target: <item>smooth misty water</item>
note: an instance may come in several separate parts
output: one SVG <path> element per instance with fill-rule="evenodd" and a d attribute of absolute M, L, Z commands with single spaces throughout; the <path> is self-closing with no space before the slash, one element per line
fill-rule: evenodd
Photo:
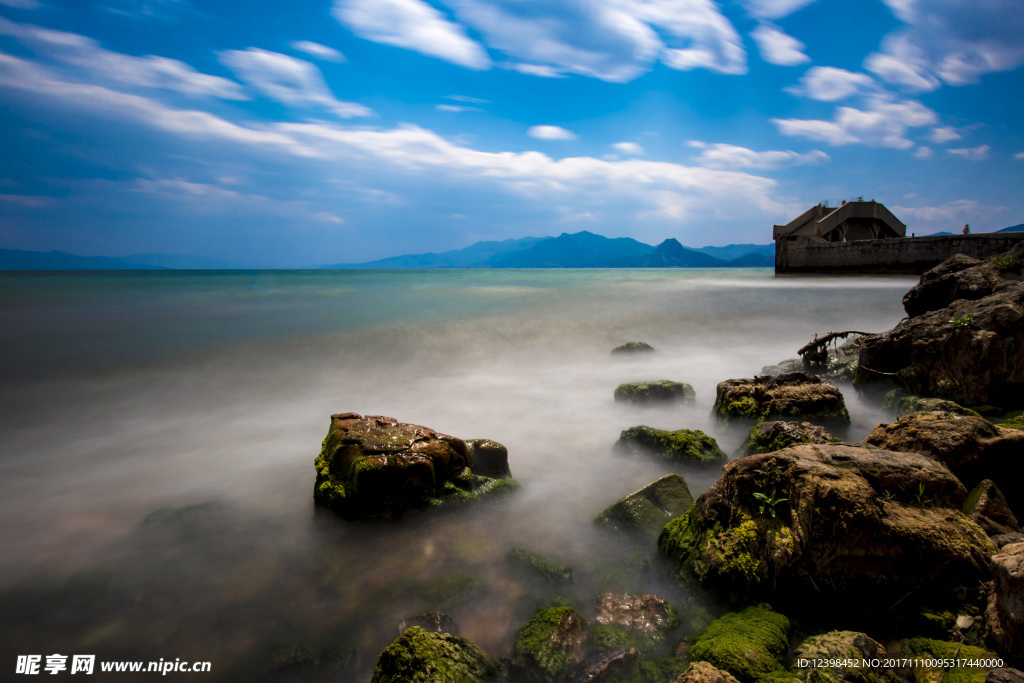
<path fill-rule="evenodd" d="M 594 527 L 591 519 L 608 504 L 671 470 L 656 463 L 611 453 L 620 430 L 635 425 L 703 429 L 731 453 L 742 442 L 743 430 L 725 428 L 709 416 L 716 384 L 783 360 L 816 334 L 838 329 L 887 330 L 903 316 L 900 299 L 914 280 L 904 277 L 775 277 L 770 270 L 313 271 L 0 274 L 0 436 L 0 638 L 4 662 L 19 654 L 69 652 L 115 658 L 211 660 L 218 678 L 248 679 L 300 645 L 338 650 L 345 680 L 367 680 L 379 651 L 396 636 L 401 617 L 439 607 L 452 613 L 463 634 L 497 655 L 507 655 L 533 589 L 508 572 L 502 557 L 518 545 L 584 569 L 640 551 L 656 562 L 656 550 Z M 390 415 L 464 438 L 488 437 L 506 445 L 520 490 L 510 497 L 452 511 L 415 515 L 393 524 L 353 524 L 313 511 L 313 463 L 332 412 Z M 690 382 L 698 392 L 695 404 L 641 409 L 614 404 L 611 392 L 620 382 L 663 378 Z M 845 438 L 859 440 L 888 415 L 844 385 L 853 423 Z M 631 339 L 648 340 L 659 352 L 632 359 L 612 358 L 609 349 Z M 697 495 L 717 478 L 716 473 L 679 470 Z M 484 586 L 465 597 L 443 588 L 473 576 Z M 686 600 L 654 570 L 648 589 Z M 588 602 L 586 580 L 569 591 Z"/>

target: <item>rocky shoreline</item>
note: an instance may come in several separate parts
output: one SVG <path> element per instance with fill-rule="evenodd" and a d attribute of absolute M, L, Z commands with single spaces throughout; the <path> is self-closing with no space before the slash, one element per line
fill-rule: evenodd
<path fill-rule="evenodd" d="M 381 653 L 371 682 L 442 681 L 765 683 L 856 681 L 866 683 L 996 683 L 1024 681 L 1024 601 L 1024 538 L 1017 518 L 1024 510 L 1024 433 L 1020 410 L 1024 405 L 1024 244 L 985 262 L 958 254 L 925 274 L 903 299 L 908 318 L 882 334 L 831 333 L 801 349 L 802 359 L 768 367 L 763 377 L 725 380 L 718 385 L 714 411 L 730 429 L 749 431 L 741 456 L 729 462 L 712 438 L 697 430 L 661 431 L 640 425 L 624 431 L 616 448 L 625 455 L 659 458 L 680 469 L 611 504 L 595 522 L 659 548 L 658 567 L 621 557 L 612 580 L 596 579 L 590 605 L 562 595 L 575 570 L 519 548 L 506 558 L 543 594 L 532 615 L 517 627 L 511 652 L 490 654 L 457 634 L 457 625 L 444 613 L 410 616 L 400 636 Z M 398 519 L 423 508 L 469 503 L 515 489 L 504 447 L 490 440 L 464 440 L 387 417 L 335 414 L 316 461 L 315 503 L 352 520 Z M 894 423 L 879 425 L 862 443 L 842 442 L 830 432 L 851 420 L 834 377 L 851 377 L 856 388 L 899 413 Z M 622 384 L 614 398 L 639 406 L 691 398 L 692 388 L 678 381 Z M 698 600 L 674 606 L 653 592 L 646 578 L 657 571 L 714 604 L 712 613 Z M 694 501 L 685 481 L 688 470 L 724 465 L 721 478 Z M 655 352 L 646 344 L 631 342 L 612 353 Z"/>

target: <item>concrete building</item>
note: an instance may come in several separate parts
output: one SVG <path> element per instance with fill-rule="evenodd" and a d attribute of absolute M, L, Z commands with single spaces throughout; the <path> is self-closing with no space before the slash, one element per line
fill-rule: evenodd
<path fill-rule="evenodd" d="M 776 273 L 820 272 L 829 273 L 921 273 L 956 253 L 963 253 L 976 258 L 986 258 L 1009 250 L 1015 243 L 1024 239 L 1024 233 L 987 233 L 918 237 L 906 237 L 906 226 L 880 202 L 860 200 L 842 203 L 839 207 L 814 206 L 787 224 L 774 226 Z"/>

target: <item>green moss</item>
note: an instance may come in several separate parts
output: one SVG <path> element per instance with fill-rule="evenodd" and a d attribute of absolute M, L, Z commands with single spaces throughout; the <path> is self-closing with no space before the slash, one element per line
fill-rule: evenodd
<path fill-rule="evenodd" d="M 1012 257 L 1009 253 L 1004 254 L 991 257 L 990 260 L 1001 272 L 1020 271 L 1024 263 L 1021 259 Z"/>
<path fill-rule="evenodd" d="M 805 683 L 796 675 L 788 671 L 781 670 L 775 671 L 756 679 L 756 683 Z"/>
<path fill-rule="evenodd" d="M 760 417 L 761 409 L 755 400 L 750 397 L 741 397 L 743 398 L 727 402 L 716 403 L 714 407 L 715 411 L 720 415 L 727 418 L 733 418 L 756 419 Z"/>
<path fill-rule="evenodd" d="M 512 548 L 505 558 L 511 565 L 529 576 L 540 579 L 549 583 L 562 585 L 570 583 L 573 578 L 572 566 L 554 563 L 539 555 L 520 548 Z"/>
<path fill-rule="evenodd" d="M 726 577 L 733 575 L 747 585 L 761 583 L 765 569 L 764 562 L 757 558 L 755 554 L 760 549 L 759 536 L 757 523 L 751 519 L 747 519 L 736 526 L 711 537 L 711 548 L 716 551 L 721 560 L 721 574 Z"/>
<path fill-rule="evenodd" d="M 689 662 L 674 658 L 657 658 L 638 662 L 634 667 L 629 678 L 629 683 L 664 683 L 674 681 L 689 667 Z"/>
<path fill-rule="evenodd" d="M 698 430 L 683 429 L 674 431 L 660 430 L 645 426 L 637 426 L 622 431 L 617 446 L 621 450 L 653 456 L 671 463 L 688 463 L 709 465 L 724 464 L 728 458 L 713 438 Z"/>
<path fill-rule="evenodd" d="M 903 657 L 923 659 L 961 659 L 974 660 L 997 659 L 998 655 L 984 649 L 959 643 L 922 638 L 914 638 L 901 641 Z M 990 669 L 982 667 L 953 667 L 944 672 L 940 669 L 926 669 L 922 667 L 915 669 L 915 679 L 938 683 L 983 683 Z"/>
<path fill-rule="evenodd" d="M 591 653 L 596 654 L 623 647 L 633 647 L 639 650 L 641 645 L 638 639 L 630 632 L 614 624 L 593 626 L 588 635 L 588 648 Z"/>
<path fill-rule="evenodd" d="M 789 620 L 784 616 L 761 606 L 747 608 L 741 612 L 727 614 L 716 620 L 701 634 L 696 638 L 690 653 L 691 661 L 706 661 L 720 669 L 730 672 L 744 683 L 752 683 L 757 679 L 782 668 L 788 649 Z"/>
<path fill-rule="evenodd" d="M 850 631 L 832 631 L 827 633 L 812 636 L 808 638 L 795 650 L 794 659 L 829 660 L 844 660 L 855 663 L 851 666 L 837 667 L 820 667 L 800 668 L 796 667 L 792 669 L 804 683 L 886 683 L 893 680 L 892 670 L 858 665 L 863 659 L 878 656 L 880 646 L 862 633 Z"/>
<path fill-rule="evenodd" d="M 695 391 L 691 385 L 684 383 L 666 380 L 652 382 L 628 383 L 619 385 L 614 392 L 614 399 L 619 402 L 624 402 L 632 404 L 648 404 L 656 402 L 666 402 L 684 400 L 692 400 L 695 396 Z"/>
<path fill-rule="evenodd" d="M 659 547 L 663 553 L 671 562 L 679 567 L 688 567 L 692 565 L 694 552 L 703 540 L 697 524 L 697 516 L 693 505 L 689 510 L 681 516 L 670 520 L 663 528 L 659 536 L 658 543 Z"/>
<path fill-rule="evenodd" d="M 1000 426 L 1005 427 L 1022 430 L 1024 430 L 1024 411 L 1016 411 L 1010 413 L 1003 418 L 1003 420 L 995 423 Z"/>
<path fill-rule="evenodd" d="M 500 662 L 488 655 L 471 641 L 447 634 L 430 633 L 419 627 L 415 626 L 408 629 L 381 653 L 370 683 L 478 683 L 503 680 Z"/>
<path fill-rule="evenodd" d="M 574 663 L 571 655 L 556 642 L 552 637 L 558 630 L 563 618 L 575 618 L 585 628 L 585 621 L 570 607 L 557 607 L 543 610 L 534 615 L 516 634 L 512 655 L 531 669 L 536 679 L 548 683 L 553 683 L 562 677 Z"/>

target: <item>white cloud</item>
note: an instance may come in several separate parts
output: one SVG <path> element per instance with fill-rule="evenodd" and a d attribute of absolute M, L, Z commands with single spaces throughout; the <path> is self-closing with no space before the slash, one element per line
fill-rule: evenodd
<path fill-rule="evenodd" d="M 477 107 L 461 105 L 441 104 L 434 105 L 437 110 L 452 113 L 460 113 L 470 111 L 482 111 Z"/>
<path fill-rule="evenodd" d="M 481 46 L 467 37 L 466 26 L 479 34 L 488 48 L 505 56 L 497 65 L 526 74 L 552 78 L 574 73 L 613 82 L 627 82 L 647 71 L 658 59 L 671 68 L 686 70 L 701 68 L 728 74 L 746 74 L 746 56 L 740 37 L 713 0 L 592 0 L 586 4 L 573 0 L 552 0 L 545 2 L 514 0 L 443 0 L 461 23 L 455 23 L 421 0 L 335 0 L 334 17 L 363 38 L 424 52 L 470 68 L 487 69 L 493 64 Z"/>
<path fill-rule="evenodd" d="M 797 85 L 786 88 L 787 92 L 821 101 L 834 102 L 871 91 L 875 88 L 875 81 L 865 74 L 851 72 L 840 68 L 821 66 L 817 66 L 808 70 L 801 78 Z"/>
<path fill-rule="evenodd" d="M 928 137 L 933 142 L 937 144 L 942 144 L 953 140 L 960 139 L 962 136 L 956 129 L 950 126 L 941 126 L 932 129 L 932 130 Z"/>
<path fill-rule="evenodd" d="M 982 145 L 972 148 L 967 148 L 947 149 L 946 152 L 952 155 L 961 157 L 968 160 L 983 160 L 988 158 L 991 151 L 991 147 L 987 145 Z"/>
<path fill-rule="evenodd" d="M 231 50 L 219 53 L 220 61 L 248 85 L 269 98 L 291 107 L 301 107 L 314 106 L 326 108 L 341 118 L 369 116 L 373 114 L 372 110 L 360 104 L 338 101 L 328 88 L 316 66 L 308 62 L 282 54 L 251 47 L 243 51 Z"/>
<path fill-rule="evenodd" d="M 578 138 L 574 133 L 566 129 L 557 126 L 547 125 L 538 125 L 531 127 L 528 131 L 528 135 L 534 138 L 544 140 L 574 140 Z"/>
<path fill-rule="evenodd" d="M 482 47 L 468 37 L 462 27 L 446 19 L 441 12 L 421 0 L 335 0 L 332 13 L 337 20 L 362 38 L 376 42 L 409 49 L 448 61 L 470 69 L 481 70 L 490 68 L 491 61 Z"/>
<path fill-rule="evenodd" d="M 700 141 L 688 141 L 689 146 L 703 150 L 697 161 L 704 166 L 714 168 L 750 168 L 766 170 L 772 170 L 799 165 L 827 163 L 831 157 L 817 149 L 803 154 L 793 151 L 768 150 L 760 152 L 743 147 L 719 143 L 711 144 Z"/>
<path fill-rule="evenodd" d="M 928 159 L 934 156 L 934 151 L 930 147 L 926 146 L 920 146 L 914 151 L 913 156 L 919 159 Z"/>
<path fill-rule="evenodd" d="M 191 96 L 209 96 L 232 100 L 244 100 L 248 98 L 239 84 L 228 79 L 201 73 L 183 62 L 153 55 L 138 57 L 108 51 L 93 39 L 77 34 L 57 31 L 13 22 L 0 18 L 0 35 L 10 36 L 31 47 L 49 60 L 70 67 L 65 76 L 96 83 L 113 83 L 139 87 L 168 90 Z"/>
<path fill-rule="evenodd" d="M 340 225 L 345 223 L 344 219 L 341 218 L 335 214 L 330 212 L 317 212 L 311 215 L 312 220 Z"/>
<path fill-rule="evenodd" d="M 987 73 L 1013 70 L 1024 63 L 1024 46 L 1019 37 L 1024 31 L 1024 15 L 1017 0 L 987 0 L 976 4 L 952 0 L 884 0 L 895 15 L 908 25 L 883 41 L 882 52 L 869 56 L 864 65 L 888 82 L 918 92 L 933 90 L 942 82 L 954 86 L 974 83 Z"/>
<path fill-rule="evenodd" d="M 487 104 L 491 102 L 489 100 L 463 95 L 449 95 L 444 98 L 469 104 Z"/>
<path fill-rule="evenodd" d="M 755 40 L 763 60 L 780 66 L 792 66 L 810 62 L 811 58 L 803 52 L 804 44 L 772 25 L 761 24 L 752 31 L 750 35 Z"/>
<path fill-rule="evenodd" d="M 1019 160 L 1024 160 L 1024 152 L 1021 152 L 1014 154 L 1014 159 Z"/>
<path fill-rule="evenodd" d="M 646 154 L 644 148 L 640 145 L 634 142 L 625 141 L 612 144 L 611 146 L 623 154 L 638 156 Z"/>
<path fill-rule="evenodd" d="M 891 207 L 893 213 L 909 224 L 908 219 L 924 224 L 927 228 L 937 229 L 941 228 L 951 232 L 958 233 L 964 224 L 973 224 L 985 227 L 995 227 L 998 217 L 1006 210 L 1006 206 L 992 205 L 984 205 L 977 201 L 961 199 L 936 206 L 905 207 L 899 206 Z"/>
<path fill-rule="evenodd" d="M 314 42 L 305 40 L 291 41 L 289 45 L 294 49 L 321 60 L 339 63 L 345 62 L 346 58 L 341 52 L 331 47 Z"/>
<path fill-rule="evenodd" d="M 935 112 L 915 100 L 893 101 L 880 97 L 870 97 L 865 110 L 848 107 L 838 107 L 833 121 L 793 119 L 772 119 L 783 135 L 804 137 L 834 145 L 841 145 L 858 143 L 872 146 L 908 149 L 915 144 L 906 137 L 908 128 L 920 127 L 934 124 L 938 118 Z"/>
<path fill-rule="evenodd" d="M 740 4 L 743 5 L 749 15 L 759 19 L 779 19 L 787 16 L 808 5 L 812 4 L 815 0 L 740 0 Z"/>
<path fill-rule="evenodd" d="M 36 0 L 0 0 L 0 5 L 16 8 L 25 9 L 37 9 L 42 5 Z"/>

